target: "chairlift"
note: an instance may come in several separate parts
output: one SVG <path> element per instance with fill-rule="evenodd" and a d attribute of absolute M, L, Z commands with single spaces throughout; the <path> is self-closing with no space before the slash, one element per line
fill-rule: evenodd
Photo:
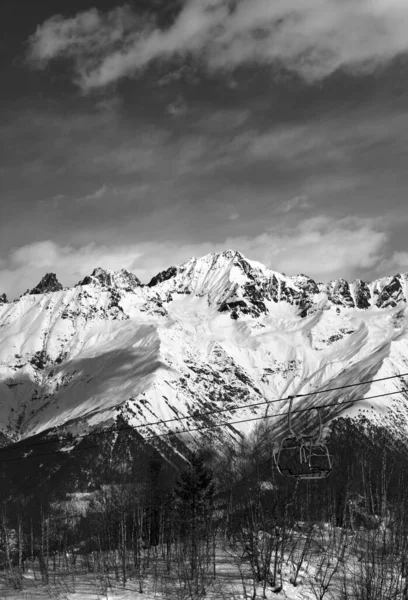
<path fill-rule="evenodd" d="M 296 434 L 292 428 L 292 409 L 294 396 L 289 396 L 290 402 L 288 416 L 288 425 L 290 436 L 283 438 L 278 449 L 274 454 L 274 458 L 275 464 L 279 473 L 286 477 L 292 477 L 298 479 L 322 479 L 327 477 L 330 473 L 332 469 L 332 458 L 327 447 L 322 441 L 322 423 L 320 409 L 316 407 L 319 417 L 319 432 L 317 438 L 313 436 L 306 436 L 302 434 Z"/>

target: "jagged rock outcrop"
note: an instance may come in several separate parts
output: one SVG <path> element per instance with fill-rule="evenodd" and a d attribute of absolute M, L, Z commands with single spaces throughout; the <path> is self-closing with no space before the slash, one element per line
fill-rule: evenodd
<path fill-rule="evenodd" d="M 348 282 L 341 278 L 330 282 L 323 288 L 330 302 L 337 306 L 343 306 L 353 308 L 355 304 L 350 291 L 350 286 Z"/>
<path fill-rule="evenodd" d="M 137 276 L 129 272 L 125 269 L 121 269 L 120 271 L 113 271 L 108 269 L 96 268 L 90 276 L 86 276 L 82 281 L 77 284 L 77 288 L 79 286 L 94 285 L 109 289 L 114 288 L 120 289 L 124 291 L 132 291 L 137 288 L 143 286 Z"/>
<path fill-rule="evenodd" d="M 59 282 L 55 274 L 53 273 L 47 273 L 41 280 L 38 285 L 29 291 L 28 294 L 31 295 L 42 294 L 50 292 L 57 292 L 63 290 L 63 286 Z"/>
<path fill-rule="evenodd" d="M 148 282 L 148 287 L 153 287 L 158 284 L 162 282 L 170 279 L 173 277 L 177 274 L 177 268 L 174 266 L 172 266 L 166 270 L 159 273 L 151 279 L 149 283 Z"/>
<path fill-rule="evenodd" d="M 5 293 L 4 293 L 0 295 L 0 305 L 3 304 L 9 303 L 8 302 L 7 297 Z"/>
<path fill-rule="evenodd" d="M 376 305 L 381 308 L 385 308 L 390 306 L 395 307 L 399 301 L 405 300 L 403 290 L 401 279 L 401 275 L 398 274 L 391 279 L 391 280 L 379 293 L 377 298 Z"/>
<path fill-rule="evenodd" d="M 306 275 L 302 274 L 297 275 L 291 278 L 295 285 L 296 285 L 303 290 L 304 295 L 314 295 L 319 293 L 319 288 L 317 283 L 312 279 Z"/>
<path fill-rule="evenodd" d="M 356 307 L 360 309 L 368 309 L 370 305 L 371 293 L 368 284 L 359 279 L 354 282 L 354 294 Z"/>

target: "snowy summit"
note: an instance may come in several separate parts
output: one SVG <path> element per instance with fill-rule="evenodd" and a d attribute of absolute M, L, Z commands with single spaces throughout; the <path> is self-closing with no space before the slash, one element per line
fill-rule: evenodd
<path fill-rule="evenodd" d="M 408 372 L 407 293 L 408 274 L 400 274 L 369 283 L 338 280 L 322 285 L 303 275 L 290 278 L 230 250 L 193 259 L 158 274 L 146 286 L 127 270 L 113 271 L 98 268 L 71 289 L 63 289 L 54 274 L 48 274 L 31 292 L 12 302 L 0 302 L 0 325 L 3 337 L 0 352 L 0 421 L 3 435 L 10 441 L 61 428 L 77 431 L 112 425 L 120 418 L 139 431 L 143 437 L 178 427 L 176 422 L 163 426 L 148 423 L 196 414 L 184 422 L 184 426 L 242 420 L 250 416 L 282 414 L 287 402 L 247 409 L 247 404 Z M 333 404 L 324 413 L 325 422 L 347 410 L 353 414 L 363 411 L 373 418 L 382 418 L 400 432 L 408 428 L 405 381 L 393 379 L 386 382 L 366 385 L 299 400 L 305 407 L 310 403 Z M 252 422 L 211 433 L 214 442 L 226 435 L 235 436 L 254 427 Z M 222 414 L 203 418 L 198 414 L 219 408 L 228 409 Z M 365 398 L 387 391 L 396 395 L 370 401 Z M 284 417 L 275 418 L 277 432 L 285 430 Z"/>

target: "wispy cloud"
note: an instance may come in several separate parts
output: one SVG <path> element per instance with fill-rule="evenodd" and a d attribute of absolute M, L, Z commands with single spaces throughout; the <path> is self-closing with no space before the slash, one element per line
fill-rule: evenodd
<path fill-rule="evenodd" d="M 128 6 L 120 7 L 105 13 L 92 9 L 67 19 L 59 14 L 44 22 L 30 38 L 29 62 L 42 69 L 52 58 L 69 57 L 74 63 L 76 82 L 84 92 L 108 85 L 126 76 L 132 76 L 157 59 L 165 60 L 180 55 L 192 56 L 211 69 L 225 71 L 244 64 L 273 64 L 278 62 L 309 80 L 321 79 L 341 67 L 362 72 L 370 71 L 408 49 L 407 25 L 408 3 L 403 0 L 308 0 L 252 0 L 186 0 L 182 9 L 172 24 L 163 30 L 152 19 L 135 14 Z"/>
<path fill-rule="evenodd" d="M 38 209 L 52 209 L 57 210 L 67 199 L 67 195 L 59 193 L 47 199 L 42 199 L 37 202 Z"/>
<path fill-rule="evenodd" d="M 76 202 L 79 203 L 85 203 L 94 201 L 103 198 L 106 194 L 108 190 L 108 187 L 105 183 L 104 185 L 97 189 L 95 191 L 80 197 L 76 198 Z"/>
<path fill-rule="evenodd" d="M 170 115 L 175 118 L 179 117 L 183 115 L 187 112 L 187 105 L 181 96 L 177 100 L 171 103 L 167 106 L 167 110 Z"/>
<path fill-rule="evenodd" d="M 283 202 L 277 207 L 276 212 L 281 213 L 286 213 L 290 212 L 294 210 L 303 210 L 311 208 L 311 203 L 310 203 L 307 195 L 301 195 L 294 197 Z"/>

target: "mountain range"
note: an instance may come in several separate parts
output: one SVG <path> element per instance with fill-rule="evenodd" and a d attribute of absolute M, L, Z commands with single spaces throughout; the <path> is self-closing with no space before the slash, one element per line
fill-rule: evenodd
<path fill-rule="evenodd" d="M 83 435 L 121 425 L 134 429 L 142 439 L 161 439 L 161 447 L 180 452 L 179 440 L 186 444 L 198 437 L 215 446 L 227 438 L 239 439 L 267 416 L 278 438 L 285 432 L 288 400 L 268 404 L 264 402 L 317 391 L 324 393 L 294 399 L 294 410 L 321 406 L 325 426 L 336 416 L 364 414 L 383 423 L 402 437 L 408 432 L 408 387 L 403 377 L 332 391 L 323 390 L 408 373 L 408 274 L 398 274 L 368 283 L 358 280 L 351 283 L 341 279 L 319 284 L 306 275 L 289 276 L 273 271 L 235 251 L 229 250 L 193 259 L 161 272 L 145 285 L 132 273 L 98 268 L 72 288 L 64 288 L 53 273 L 47 273 L 39 284 L 19 298 L 9 302 L 4 294 L 0 298 L 0 432 L 3 446 L 32 439 Z M 300 432 L 315 428 L 318 418 L 314 410 L 293 418 L 293 427 Z M 182 429 L 200 430 L 169 437 L 168 432 Z M 75 441 L 63 450 L 69 453 Z"/>

